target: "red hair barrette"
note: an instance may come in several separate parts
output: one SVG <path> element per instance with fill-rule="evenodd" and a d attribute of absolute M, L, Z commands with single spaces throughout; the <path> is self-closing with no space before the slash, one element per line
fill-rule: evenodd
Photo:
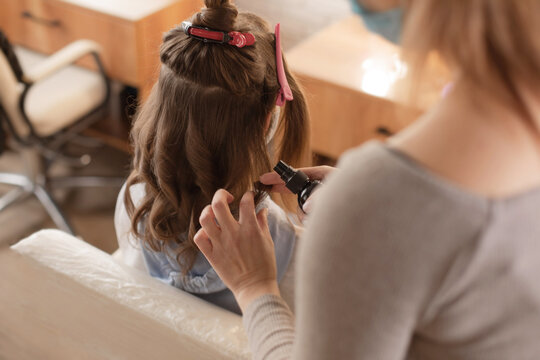
<path fill-rule="evenodd" d="M 205 27 L 195 26 L 190 22 L 184 21 L 182 24 L 182 29 L 188 36 L 207 43 L 217 43 L 233 45 L 240 48 L 253 45 L 256 41 L 254 35 L 250 33 L 243 33 L 235 31 L 227 32 L 209 29 Z"/>

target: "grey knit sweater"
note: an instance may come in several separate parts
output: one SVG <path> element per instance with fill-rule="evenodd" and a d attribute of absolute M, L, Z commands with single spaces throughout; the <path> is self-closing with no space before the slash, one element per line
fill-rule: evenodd
<path fill-rule="evenodd" d="M 280 297 L 266 295 L 255 300 L 244 313 L 244 323 L 255 359 L 438 359 L 540 359 L 540 188 L 502 199 L 488 199 L 468 192 L 429 172 L 401 153 L 381 143 L 372 142 L 346 154 L 338 166 L 342 169 L 330 178 L 321 193 L 315 210 L 309 219 L 299 251 L 297 274 L 296 321 Z"/>

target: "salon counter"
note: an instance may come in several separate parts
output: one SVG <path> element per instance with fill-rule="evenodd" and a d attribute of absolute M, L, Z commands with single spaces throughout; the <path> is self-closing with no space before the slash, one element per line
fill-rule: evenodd
<path fill-rule="evenodd" d="M 312 122 L 312 151 L 336 159 L 346 150 L 374 138 L 384 138 L 405 128 L 427 109 L 438 101 L 442 90 L 448 78 L 446 70 L 435 57 L 429 59 L 428 70 L 415 100 L 417 105 L 411 106 L 403 90 L 406 83 L 407 66 L 400 60 L 399 48 L 367 30 L 358 16 L 352 16 L 322 30 L 298 45 L 286 54 L 289 66 L 299 79 L 306 93 Z"/>

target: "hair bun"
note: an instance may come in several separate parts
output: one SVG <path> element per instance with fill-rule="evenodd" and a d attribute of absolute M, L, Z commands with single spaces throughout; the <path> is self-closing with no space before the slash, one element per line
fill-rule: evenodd
<path fill-rule="evenodd" d="M 195 17 L 193 23 L 194 25 L 207 27 L 211 29 L 229 32 L 234 30 L 234 25 L 238 12 L 237 8 L 228 0 L 205 0 L 206 8 L 203 8 Z"/>

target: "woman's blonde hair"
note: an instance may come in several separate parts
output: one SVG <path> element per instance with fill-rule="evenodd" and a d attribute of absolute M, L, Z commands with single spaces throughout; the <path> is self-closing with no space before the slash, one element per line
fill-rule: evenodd
<path fill-rule="evenodd" d="M 240 48 L 226 44 L 206 43 L 187 36 L 180 26 L 166 33 L 160 50 L 161 66 L 159 78 L 149 97 L 138 113 L 131 134 L 134 150 L 133 169 L 127 181 L 127 190 L 133 184 L 144 183 L 145 195 L 140 204 L 134 204 L 129 191 L 125 192 L 125 204 L 132 223 L 132 232 L 142 239 L 143 245 L 155 251 L 170 249 L 167 245 L 175 245 L 177 259 L 185 272 L 191 268 L 199 251 L 192 239 L 200 227 L 198 219 L 203 208 L 210 203 L 216 190 L 224 188 L 234 195 L 236 201 L 230 206 L 234 213 L 237 209 L 239 200 L 245 191 L 255 188 L 259 190 L 256 197 L 258 203 L 265 194 L 258 180 L 260 174 L 271 171 L 274 160 L 268 152 L 265 135 L 267 120 L 274 110 L 279 88 L 276 65 L 276 44 L 274 34 L 260 17 L 249 13 L 241 13 L 227 0 L 205 0 L 205 7 L 190 20 L 194 25 L 227 32 L 234 31 L 253 34 L 257 40 L 254 45 Z M 309 122 L 306 103 L 299 86 L 285 64 L 285 72 L 294 97 L 282 109 L 276 138 L 280 140 L 276 146 L 275 156 L 297 166 L 306 157 L 309 134 Z"/>
<path fill-rule="evenodd" d="M 422 69 L 428 54 L 435 50 L 449 66 L 459 72 L 470 84 L 491 92 L 497 99 L 511 104 L 521 111 L 526 118 L 531 119 L 531 115 L 519 92 L 518 83 L 526 86 L 538 88 L 540 81 L 540 0 L 403 0 L 406 11 L 406 18 L 403 37 L 403 45 L 406 55 L 414 70 Z"/>

